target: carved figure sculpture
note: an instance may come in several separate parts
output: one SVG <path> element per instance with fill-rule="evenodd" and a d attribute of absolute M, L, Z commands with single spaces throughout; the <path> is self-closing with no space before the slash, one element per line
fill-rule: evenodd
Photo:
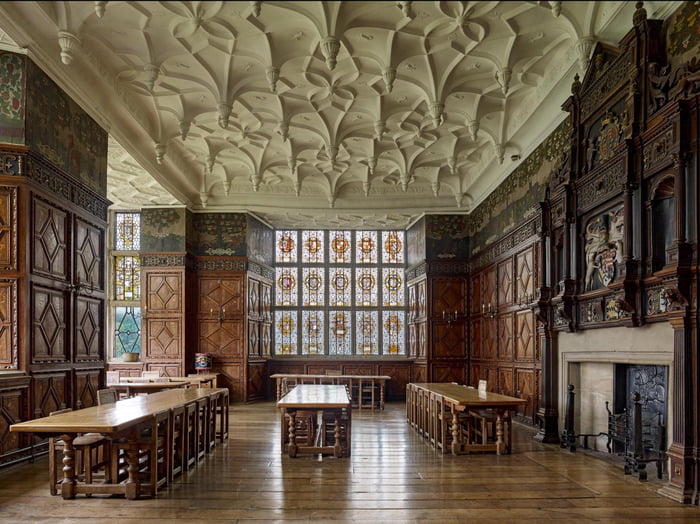
<path fill-rule="evenodd" d="M 594 273 L 600 267 L 596 260 L 600 250 L 607 247 L 608 239 L 608 230 L 607 225 L 601 217 L 590 221 L 586 229 L 585 245 L 586 261 L 585 291 L 592 289 Z"/>

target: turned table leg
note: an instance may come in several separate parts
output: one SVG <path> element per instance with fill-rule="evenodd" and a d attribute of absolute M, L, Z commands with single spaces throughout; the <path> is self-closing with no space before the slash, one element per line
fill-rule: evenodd
<path fill-rule="evenodd" d="M 75 449 L 73 445 L 74 435 L 67 434 L 60 436 L 64 443 L 63 452 L 63 469 L 64 477 L 61 486 L 61 494 L 64 499 L 73 499 L 76 495 L 75 459 Z"/>
<path fill-rule="evenodd" d="M 291 458 L 296 457 L 297 451 L 296 439 L 295 435 L 296 431 L 295 424 L 296 413 L 294 410 L 290 410 L 288 414 L 289 414 L 289 434 L 288 453 Z"/>
<path fill-rule="evenodd" d="M 125 450 L 125 458 L 128 465 L 127 469 L 128 473 L 128 477 L 125 483 L 125 495 L 127 499 L 133 500 L 139 497 L 140 489 L 140 481 L 138 477 L 138 465 L 139 467 L 137 433 L 132 432 L 127 438 L 128 443 Z"/>
<path fill-rule="evenodd" d="M 497 455 L 501 455 L 504 449 L 503 430 L 503 422 L 502 411 L 498 409 L 497 413 L 496 424 L 496 436 L 497 438 L 496 443 L 496 447 Z"/>

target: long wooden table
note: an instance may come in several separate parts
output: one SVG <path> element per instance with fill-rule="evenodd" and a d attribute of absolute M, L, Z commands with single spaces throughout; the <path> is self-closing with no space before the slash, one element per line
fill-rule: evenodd
<path fill-rule="evenodd" d="M 281 432 L 282 452 L 287 451 L 290 457 L 295 458 L 298 452 L 321 453 L 333 453 L 336 457 L 351 456 L 351 426 L 352 402 L 344 385 L 329 385 L 309 384 L 307 385 L 297 385 L 277 402 L 277 407 L 281 408 Z M 305 442 L 299 443 L 297 437 L 297 417 L 303 416 L 308 434 Z M 331 419 L 333 423 L 333 435 L 327 435 L 326 425 Z"/>
<path fill-rule="evenodd" d="M 158 413 L 184 405 L 212 395 L 222 396 L 228 400 L 228 390 L 224 388 L 193 388 L 163 391 L 144 396 L 139 396 L 104 405 L 91 407 L 10 425 L 10 431 L 36 433 L 59 436 L 64 441 L 63 460 L 64 479 L 61 485 L 61 494 L 64 499 L 72 499 L 78 494 L 124 494 L 127 499 L 137 499 L 141 493 L 141 482 L 138 476 L 138 443 L 141 425 L 151 419 Z M 89 432 L 100 433 L 114 439 L 125 439 L 128 443 L 126 449 L 126 460 L 128 464 L 128 479 L 123 483 L 83 483 L 77 481 L 75 469 L 75 450 L 73 442 L 77 435 Z M 222 417 L 227 416 L 228 409 L 221 412 Z"/>
<path fill-rule="evenodd" d="M 480 392 L 476 389 L 452 383 L 408 383 L 407 388 L 407 421 L 434 445 L 446 453 L 448 446 L 448 440 L 451 436 L 450 448 L 453 454 L 464 453 L 475 451 L 494 451 L 498 454 L 511 452 L 512 431 L 510 424 L 510 412 L 526 402 L 525 400 L 489 392 Z M 483 410 L 488 408 L 495 416 L 496 438 L 494 443 L 477 442 L 471 439 L 471 427 L 466 432 L 462 430 L 462 423 L 471 424 L 474 422 L 463 415 L 468 415 L 470 410 Z M 504 421 L 508 422 L 504 440 Z"/>
<path fill-rule="evenodd" d="M 192 375 L 185 377 L 162 377 L 167 378 L 172 382 L 187 382 L 189 386 L 204 387 L 217 387 L 217 378 L 218 374 L 203 374 L 199 375 Z M 118 383 L 138 383 L 157 382 L 162 383 L 159 379 L 140 377 L 121 377 Z"/>
<path fill-rule="evenodd" d="M 291 385 L 302 384 L 318 384 L 347 385 L 350 392 L 351 398 L 353 405 L 359 409 L 367 406 L 363 405 L 362 398 L 362 389 L 363 385 L 373 389 L 376 387 L 378 395 L 377 401 L 380 409 L 384 409 L 385 393 L 385 385 L 386 381 L 391 380 L 391 376 L 385 375 L 337 375 L 315 374 L 299 374 L 282 373 L 270 375 L 270 378 L 276 379 L 276 384 L 277 400 L 280 400 L 285 393 L 283 384 L 285 380 L 294 383 Z M 374 407 L 374 402 L 372 402 L 372 410 Z"/>
<path fill-rule="evenodd" d="M 121 382 L 117 384 L 112 384 L 108 387 L 115 390 L 119 393 L 124 393 L 128 397 L 132 397 L 143 393 L 148 394 L 170 389 L 183 388 L 187 388 L 190 386 L 190 382 L 184 381 L 170 381 L 166 382 L 148 381 L 144 381 L 144 379 L 140 379 L 139 381 L 130 382 L 132 381 Z"/>

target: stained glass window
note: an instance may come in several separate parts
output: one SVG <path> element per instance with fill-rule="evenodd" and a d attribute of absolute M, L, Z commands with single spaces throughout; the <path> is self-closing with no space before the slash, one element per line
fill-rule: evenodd
<path fill-rule="evenodd" d="M 129 213 L 115 213 L 115 226 L 114 249 L 122 251 L 136 251 L 140 250 L 140 214 L 131 212 Z"/>
<path fill-rule="evenodd" d="M 330 247 L 329 251 L 331 264 L 342 263 L 350 263 L 352 251 L 351 248 L 351 231 L 329 231 L 329 243 Z"/>
<path fill-rule="evenodd" d="M 275 334 L 275 352 L 279 355 L 405 355 L 405 277 L 405 253 L 404 231 L 385 231 L 299 230 L 301 231 L 276 231 Z"/>
<path fill-rule="evenodd" d="M 324 243 L 324 231 L 302 231 L 302 263 L 323 263 L 325 258 Z"/>
<path fill-rule="evenodd" d="M 296 311 L 282 310 L 277 310 L 275 313 L 275 353 L 279 355 L 290 355 L 297 354 L 297 337 L 298 323 Z"/>
<path fill-rule="evenodd" d="M 329 306 L 340 306 L 347 307 L 351 306 L 351 284 L 352 280 L 350 268 L 340 267 L 331 267 L 329 270 Z"/>
<path fill-rule="evenodd" d="M 359 264 L 372 264 L 377 263 L 377 231 L 356 231 L 356 262 Z"/>
<path fill-rule="evenodd" d="M 276 231 L 276 261 L 279 263 L 296 263 L 297 259 L 297 238 L 298 236 L 296 231 Z"/>
<path fill-rule="evenodd" d="M 382 263 L 404 263 L 404 232 L 400 231 L 382 231 Z"/>
<path fill-rule="evenodd" d="M 405 311 L 382 311 L 382 335 L 383 344 L 382 353 L 393 355 L 405 354 L 405 339 L 404 335 L 405 315 Z"/>
<path fill-rule="evenodd" d="M 384 306 L 395 307 L 404 305 L 404 272 L 403 268 L 382 268 L 382 277 L 383 287 L 382 302 Z"/>
<path fill-rule="evenodd" d="M 377 268 L 355 268 L 355 294 L 356 306 L 361 307 L 377 307 Z"/>
<path fill-rule="evenodd" d="M 276 270 L 276 305 L 281 306 L 296 306 L 298 302 L 297 283 L 297 268 L 279 267 Z"/>
<path fill-rule="evenodd" d="M 356 311 L 355 332 L 355 336 L 356 354 L 361 355 L 378 354 L 378 312 L 375 310 Z"/>
<path fill-rule="evenodd" d="M 114 290 L 115 300 L 124 301 L 136 301 L 140 300 L 140 279 L 141 273 L 140 258 L 137 256 L 114 256 Z"/>
<path fill-rule="evenodd" d="M 333 355 L 348 355 L 352 354 L 351 338 L 351 315 L 349 311 L 330 310 L 329 313 L 329 353 Z"/>
<path fill-rule="evenodd" d="M 115 330 L 115 357 L 121 357 L 124 352 L 140 353 L 140 348 L 141 340 L 140 336 L 141 326 L 141 319 L 140 308 L 136 307 L 116 307 L 114 310 L 115 316 L 114 320 Z"/>
<path fill-rule="evenodd" d="M 302 311 L 302 354 L 324 354 L 324 335 L 325 331 L 324 324 L 324 314 L 322 311 L 306 309 Z"/>

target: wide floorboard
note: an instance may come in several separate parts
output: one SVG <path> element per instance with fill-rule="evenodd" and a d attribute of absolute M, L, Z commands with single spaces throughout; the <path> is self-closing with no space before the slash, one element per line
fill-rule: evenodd
<path fill-rule="evenodd" d="M 271 402 L 231 406 L 230 441 L 217 447 L 200 465 L 158 493 L 158 498 L 128 501 L 121 497 L 94 496 L 65 500 L 48 494 L 46 457 L 28 465 L 0 470 L 0 523 L 52 522 L 227 522 L 231 523 L 260 522 L 432 522 L 447 523 L 523 521 L 582 522 L 600 521 L 635 522 L 642 520 L 700 522 L 700 508 L 682 505 L 656 494 L 658 482 L 641 483 L 634 477 L 624 475 L 620 466 L 578 452 L 573 454 L 554 445 L 542 445 L 532 440 L 532 431 L 514 424 L 514 454 L 507 456 L 480 454 L 457 456 L 439 454 L 405 422 L 404 403 L 388 403 L 385 412 L 353 411 L 352 457 L 338 459 L 330 456 L 302 455 L 292 459 L 280 453 L 280 424 L 278 411 Z"/>

